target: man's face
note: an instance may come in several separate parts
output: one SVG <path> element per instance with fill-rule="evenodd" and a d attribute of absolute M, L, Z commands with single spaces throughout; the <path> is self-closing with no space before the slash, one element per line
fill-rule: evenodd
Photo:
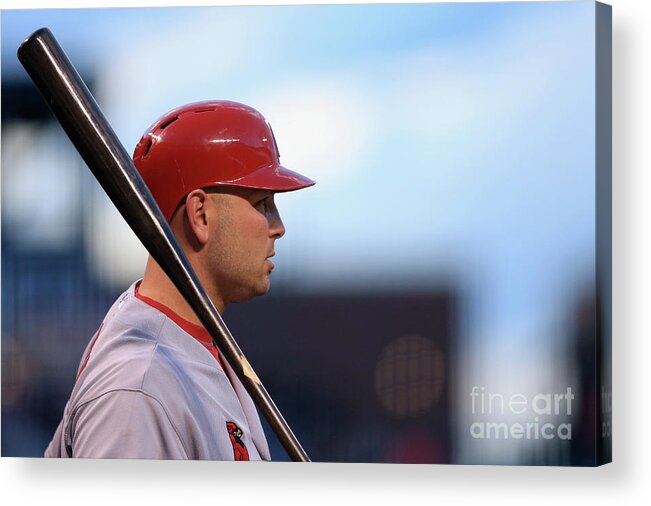
<path fill-rule="evenodd" d="M 269 258 L 275 254 L 274 242 L 285 234 L 285 230 L 274 201 L 274 194 L 270 191 L 239 188 L 209 190 L 209 197 L 214 204 L 210 224 L 210 236 L 207 246 L 206 266 L 208 270 L 208 274 L 215 283 L 217 292 L 225 304 L 244 301 L 267 292 L 270 286 L 269 276 L 275 265 Z"/>

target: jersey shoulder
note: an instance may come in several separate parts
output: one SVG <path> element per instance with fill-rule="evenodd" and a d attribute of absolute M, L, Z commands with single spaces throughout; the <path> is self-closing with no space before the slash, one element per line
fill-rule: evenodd
<path fill-rule="evenodd" d="M 87 399 L 116 389 L 141 390 L 157 398 L 196 382 L 207 381 L 206 377 L 225 376 L 219 365 L 203 346 L 177 326 L 162 313 L 135 297 L 133 286 L 118 298 L 107 314 L 101 326 L 86 352 L 81 364 L 75 388 L 79 387 L 78 394 Z"/>
<path fill-rule="evenodd" d="M 116 411 L 123 412 L 127 406 L 129 412 L 143 411 L 137 419 L 157 419 L 162 427 L 169 422 L 170 430 L 162 432 L 180 436 L 181 446 L 190 458 L 205 458 L 223 460 L 232 458 L 233 450 L 226 424 L 231 421 L 250 435 L 250 430 L 239 400 L 228 377 L 217 361 L 201 343 L 187 333 L 161 312 L 135 297 L 133 287 L 119 297 L 108 313 L 88 353 L 76 383 L 65 415 L 67 440 L 75 433 L 79 438 L 84 431 L 78 427 L 93 427 L 92 421 L 106 418 L 100 414 Z M 125 415 L 115 417 L 116 423 L 132 424 Z M 253 449 L 252 458 L 258 454 Z"/>

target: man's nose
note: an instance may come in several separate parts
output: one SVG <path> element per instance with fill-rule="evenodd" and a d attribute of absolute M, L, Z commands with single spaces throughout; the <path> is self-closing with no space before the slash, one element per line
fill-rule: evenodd
<path fill-rule="evenodd" d="M 285 233 L 285 228 L 277 208 L 274 203 L 272 206 L 272 211 L 269 217 L 269 223 L 270 235 L 276 239 L 280 239 Z"/>

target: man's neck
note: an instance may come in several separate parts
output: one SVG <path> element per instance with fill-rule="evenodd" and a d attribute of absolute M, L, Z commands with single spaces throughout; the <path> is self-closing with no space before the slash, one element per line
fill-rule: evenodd
<path fill-rule="evenodd" d="M 183 318 L 198 325 L 202 325 L 189 305 L 157 263 L 149 256 L 142 281 L 139 287 L 139 293 L 167 307 Z M 219 300 L 213 300 L 213 303 L 220 314 L 223 312 L 223 303 Z"/>

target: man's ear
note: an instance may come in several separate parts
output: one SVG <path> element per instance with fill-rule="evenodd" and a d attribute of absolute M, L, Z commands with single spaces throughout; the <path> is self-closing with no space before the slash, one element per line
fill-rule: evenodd
<path fill-rule="evenodd" d="M 191 242 L 196 242 L 202 246 L 206 244 L 208 240 L 208 224 L 207 215 L 208 195 L 203 189 L 196 189 L 189 193 L 185 201 L 185 213 L 187 230 L 190 236 Z"/>

